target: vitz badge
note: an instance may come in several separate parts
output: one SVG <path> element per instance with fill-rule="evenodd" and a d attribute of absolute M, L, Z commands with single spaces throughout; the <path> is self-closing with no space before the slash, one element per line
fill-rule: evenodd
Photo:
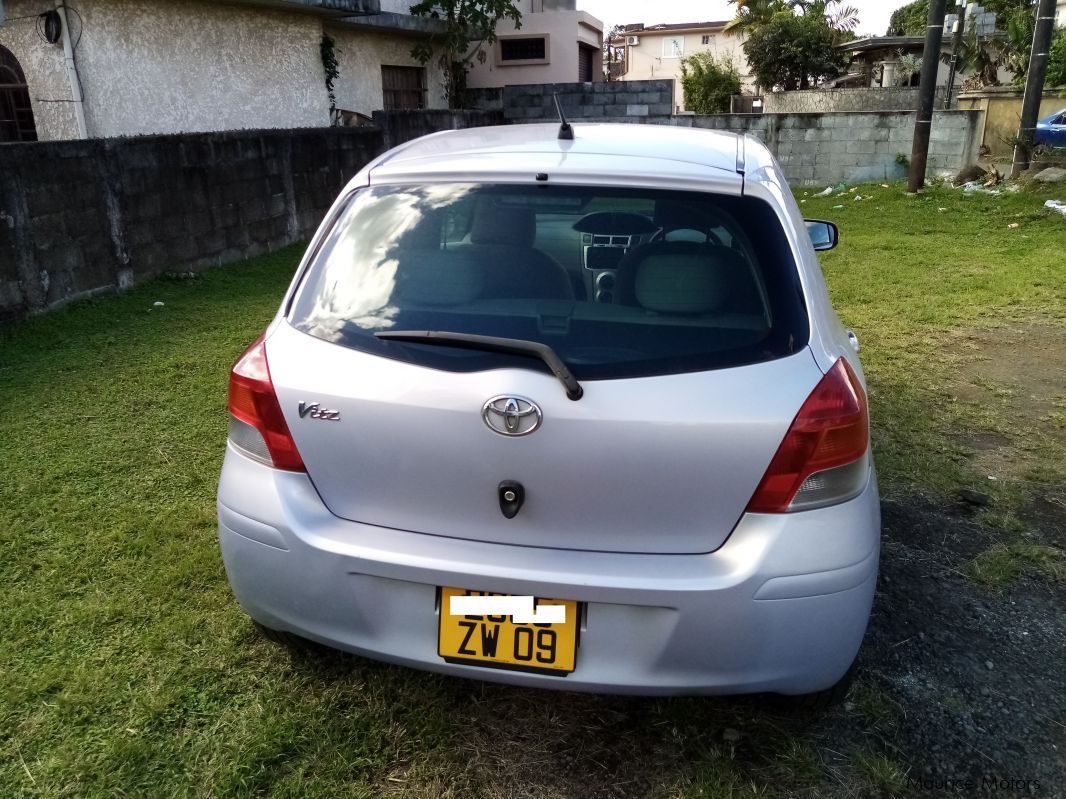
<path fill-rule="evenodd" d="M 309 417 L 316 420 L 327 420 L 340 421 L 340 410 L 329 410 L 321 408 L 320 403 L 316 402 L 313 403 L 299 402 L 298 412 L 301 419 Z"/>

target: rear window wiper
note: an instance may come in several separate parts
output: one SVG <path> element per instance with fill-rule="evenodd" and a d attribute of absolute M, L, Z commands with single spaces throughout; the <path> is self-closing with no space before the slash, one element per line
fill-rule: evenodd
<path fill-rule="evenodd" d="M 577 401 L 583 396 L 583 389 L 558 355 L 549 345 L 533 341 L 442 331 L 383 331 L 374 333 L 376 338 L 383 340 L 400 341 L 432 345 L 436 344 L 525 356 L 536 357 L 543 361 L 565 387 L 567 396 L 570 400 Z"/>

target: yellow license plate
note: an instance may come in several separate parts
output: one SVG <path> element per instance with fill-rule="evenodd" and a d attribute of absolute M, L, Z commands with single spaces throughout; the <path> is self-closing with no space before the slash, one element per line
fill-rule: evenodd
<path fill-rule="evenodd" d="M 443 587 L 441 593 L 438 645 L 438 654 L 447 661 L 485 666 L 565 675 L 575 669 L 580 607 L 576 601 L 536 598 L 536 606 L 561 605 L 565 607 L 565 620 L 560 623 L 519 624 L 514 622 L 511 616 L 455 615 L 450 614 L 450 601 L 452 596 L 504 596 L 499 594 Z"/>

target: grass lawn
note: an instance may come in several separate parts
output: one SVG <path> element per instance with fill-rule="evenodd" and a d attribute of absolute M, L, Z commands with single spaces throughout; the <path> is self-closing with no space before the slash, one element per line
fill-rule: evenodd
<path fill-rule="evenodd" d="M 257 638 L 228 591 L 215 539 L 214 494 L 225 440 L 227 371 L 234 358 L 272 316 L 300 253 L 295 249 L 205 273 L 199 280 L 158 280 L 119 296 L 92 300 L 0 330 L 0 700 L 0 797 L 269 797 L 856 796 L 900 790 L 905 770 L 877 733 L 892 708 L 875 690 L 862 689 L 836 718 L 859 733 L 828 755 L 826 729 L 742 702 L 600 698 L 518 690 L 432 676 L 337 655 L 318 659 L 295 656 Z M 1066 364 L 1066 219 L 1043 209 L 1043 194 L 969 195 L 942 188 L 910 199 L 897 187 L 866 186 L 842 198 L 801 197 L 806 216 L 834 219 L 842 228 L 842 245 L 822 259 L 838 312 L 862 341 L 873 413 L 875 448 L 884 495 L 898 499 L 922 496 L 947 503 L 960 487 L 990 495 L 977 519 L 998 532 L 998 544 L 972 563 L 972 576 L 996 587 L 1034 569 L 1052 581 L 1062 577 L 1062 543 L 1034 533 L 1047 520 L 1064 518 L 1066 407 L 1062 377 Z"/>

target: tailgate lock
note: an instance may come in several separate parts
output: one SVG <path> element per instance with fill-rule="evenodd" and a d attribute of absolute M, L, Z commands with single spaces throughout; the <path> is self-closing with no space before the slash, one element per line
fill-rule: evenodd
<path fill-rule="evenodd" d="M 519 483 L 515 481 L 505 480 L 500 483 L 498 487 L 498 495 L 501 511 L 506 518 L 511 519 L 516 516 L 524 503 L 525 495 L 524 487 Z"/>

